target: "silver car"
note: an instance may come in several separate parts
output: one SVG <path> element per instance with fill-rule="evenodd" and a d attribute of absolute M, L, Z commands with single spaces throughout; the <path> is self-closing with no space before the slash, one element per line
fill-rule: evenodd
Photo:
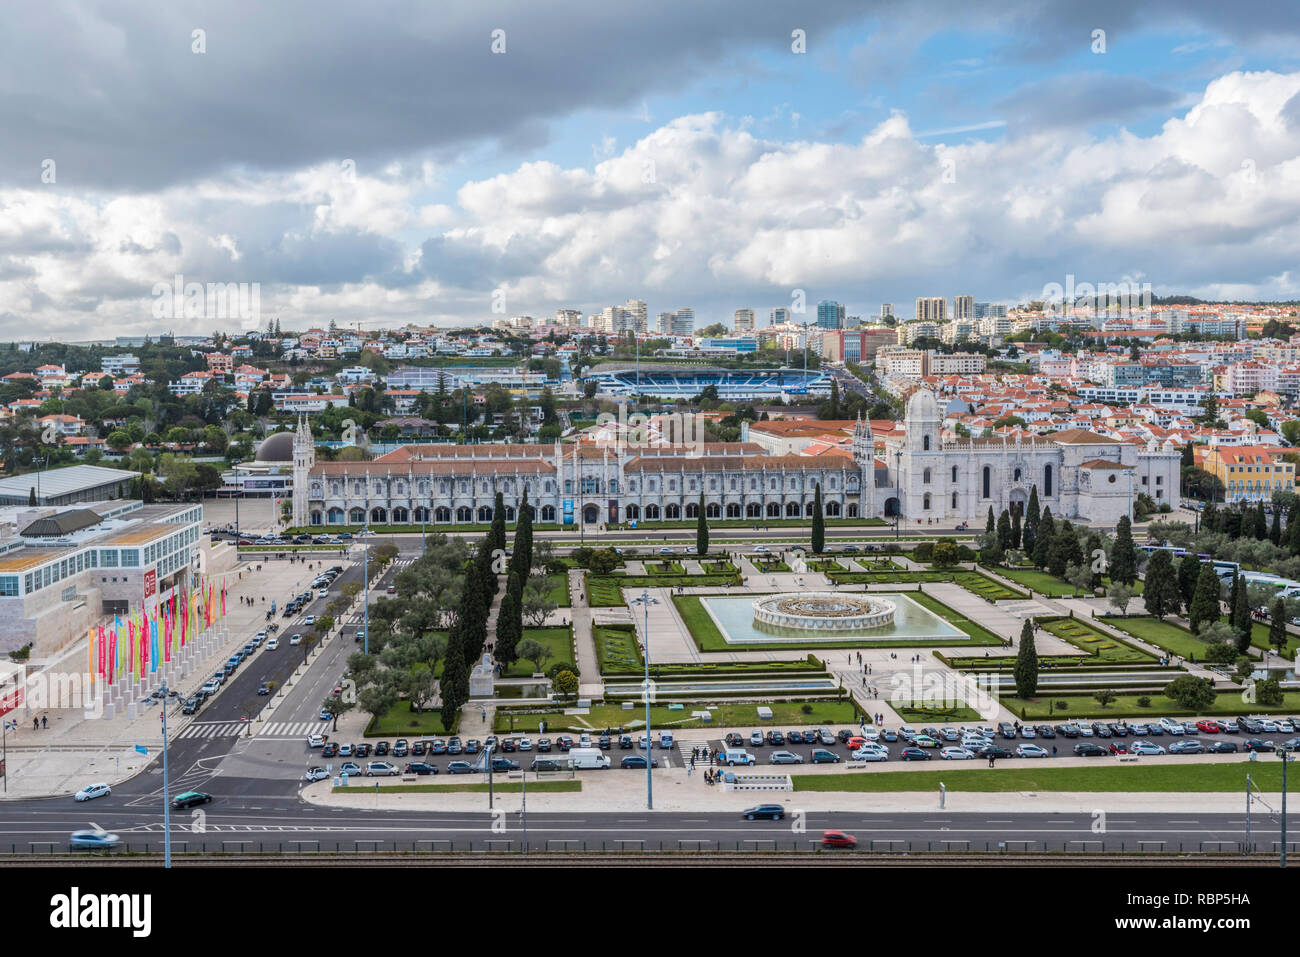
<path fill-rule="evenodd" d="M 803 763 L 803 758 L 799 755 L 787 750 L 780 750 L 770 753 L 769 760 L 769 764 L 799 764 Z"/>

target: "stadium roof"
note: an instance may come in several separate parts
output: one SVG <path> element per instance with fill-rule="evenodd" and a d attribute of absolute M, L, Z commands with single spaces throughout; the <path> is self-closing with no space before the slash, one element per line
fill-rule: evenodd
<path fill-rule="evenodd" d="M 44 499 L 75 493 L 118 482 L 129 482 L 134 476 L 132 472 L 116 469 L 90 465 L 76 465 L 65 468 L 41 471 L 38 482 L 36 473 L 27 473 L 0 479 L 0 497 L 27 497 L 30 490 L 39 486 L 39 496 Z"/>

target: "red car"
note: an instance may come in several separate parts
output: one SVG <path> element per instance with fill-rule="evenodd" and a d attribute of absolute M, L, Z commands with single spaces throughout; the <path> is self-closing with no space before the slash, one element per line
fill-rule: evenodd
<path fill-rule="evenodd" d="M 1219 733 L 1223 728 L 1215 721 L 1206 719 L 1197 722 L 1196 726 L 1199 731 L 1206 733 Z"/>
<path fill-rule="evenodd" d="M 1117 742 L 1109 744 L 1109 752 L 1116 755 L 1129 753 L 1125 744 Z"/>
<path fill-rule="evenodd" d="M 855 849 L 858 843 L 856 837 L 839 830 L 827 830 L 823 833 L 821 846 L 824 848 L 840 848 Z"/>

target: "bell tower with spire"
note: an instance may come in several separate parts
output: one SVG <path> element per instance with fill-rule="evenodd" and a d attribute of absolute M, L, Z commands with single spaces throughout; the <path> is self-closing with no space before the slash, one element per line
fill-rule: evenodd
<path fill-rule="evenodd" d="M 293 443 L 293 469 L 292 514 L 291 524 L 295 527 L 305 527 L 308 523 L 308 501 L 309 473 L 315 462 L 314 440 L 312 436 L 305 416 L 300 415 Z"/>
<path fill-rule="evenodd" d="M 852 435 L 851 448 L 852 460 L 859 470 L 859 517 L 870 518 L 876 516 L 875 462 L 875 450 L 874 439 L 869 420 L 864 420 L 860 412 Z"/>

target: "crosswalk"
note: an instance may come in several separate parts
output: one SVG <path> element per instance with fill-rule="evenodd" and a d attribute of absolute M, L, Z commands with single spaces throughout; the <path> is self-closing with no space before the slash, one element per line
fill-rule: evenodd
<path fill-rule="evenodd" d="M 248 726 L 242 721 L 226 721 L 224 722 L 194 722 L 175 735 L 176 739 L 191 739 L 233 737 L 244 734 Z M 255 730 L 254 734 L 259 737 L 305 737 L 309 733 L 327 732 L 332 723 L 323 721 L 309 721 L 307 722 L 271 722 Z"/>

